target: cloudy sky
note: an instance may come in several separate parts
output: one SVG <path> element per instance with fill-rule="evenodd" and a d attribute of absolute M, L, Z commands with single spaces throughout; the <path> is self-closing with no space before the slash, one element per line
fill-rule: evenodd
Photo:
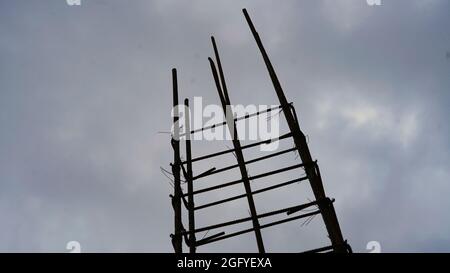
<path fill-rule="evenodd" d="M 207 59 L 213 53 L 209 38 L 213 34 L 218 42 L 232 104 L 276 104 L 277 100 L 262 60 L 241 11 L 243 7 L 247 8 L 272 60 L 288 99 L 296 106 L 302 129 L 308 137 L 312 156 L 318 159 L 327 194 L 336 199 L 335 205 L 343 233 L 355 251 L 365 252 L 368 241 L 378 241 L 385 252 L 423 252 L 450 251 L 450 126 L 448 120 L 450 113 L 450 2 L 446 0 L 382 0 L 382 6 L 370 6 L 363 0 L 245 1 L 81 0 L 81 6 L 68 6 L 65 0 L 25 1 L 0 0 L 0 251 L 65 252 L 67 242 L 75 240 L 81 243 L 82 251 L 129 252 L 171 252 L 172 213 L 169 196 L 172 192 L 169 180 L 161 174 L 160 166 L 167 168 L 172 159 L 170 135 L 162 133 L 171 129 L 171 68 L 178 67 L 181 98 L 202 97 L 204 104 L 219 104 Z M 322 220 L 317 216 L 307 225 L 301 221 L 262 231 L 267 250 L 295 252 L 328 244 Z M 276 193 L 258 196 L 256 203 L 259 212 L 305 202 L 311 197 L 308 185 L 302 183 Z M 197 214 L 199 226 L 248 215 L 246 200 Z M 253 233 L 242 237 L 202 247 L 198 251 L 256 251 Z M 248 168 L 251 174 L 299 161 L 293 153 L 272 163 Z M 194 156 L 231 146 L 231 142 L 200 143 L 194 143 Z M 196 172 L 234 162 L 229 158 L 194 166 Z M 243 191 L 238 187 L 208 197 L 212 199 Z M 288 173 L 260 183 L 265 185 L 286 179 Z M 198 181 L 202 188 L 212 181 Z M 229 180 L 234 174 L 226 174 L 221 178 Z M 203 196 L 197 204 L 207 202 Z"/>

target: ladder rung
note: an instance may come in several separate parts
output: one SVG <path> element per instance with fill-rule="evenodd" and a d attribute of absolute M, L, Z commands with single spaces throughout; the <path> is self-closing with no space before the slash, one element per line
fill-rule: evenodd
<path fill-rule="evenodd" d="M 194 180 L 205 177 L 222 172 L 235 168 L 239 167 L 239 164 L 236 164 L 229 166 L 219 169 L 217 169 L 213 168 L 203 173 L 192 178 L 192 180 Z M 245 162 L 245 164 L 249 164 L 253 163 L 270 158 L 274 157 L 297 150 L 296 148 L 291 148 L 278 152 L 274 153 L 264 156 L 253 159 Z"/>
<path fill-rule="evenodd" d="M 308 164 L 302 163 L 283 168 L 253 176 L 247 178 L 250 180 L 254 180 L 268 176 L 291 170 L 302 167 L 306 166 Z M 223 188 L 237 184 L 244 181 L 242 180 L 244 179 L 239 179 L 237 180 L 218 185 L 210 187 L 197 190 L 192 192 L 193 195 L 210 191 L 218 189 Z M 187 196 L 190 194 L 188 193 L 184 193 L 183 196 Z"/>
<path fill-rule="evenodd" d="M 239 121 L 244 119 L 248 119 L 252 117 L 257 116 L 264 113 L 270 112 L 277 109 L 281 109 L 283 107 L 280 105 L 276 105 L 278 106 L 273 107 L 263 110 L 255 112 L 250 114 L 246 114 L 246 115 L 240 117 L 234 118 L 234 121 Z M 227 121 L 223 121 L 223 122 L 218 123 L 208 126 L 196 129 L 190 131 L 190 134 L 193 134 L 207 130 L 213 129 L 217 127 L 223 126 L 227 124 Z M 180 133 L 180 137 L 184 136 L 187 134 L 185 133 L 181 134 Z"/>
<path fill-rule="evenodd" d="M 257 215 L 257 218 L 263 218 L 287 212 L 294 210 L 298 208 L 304 209 L 318 204 L 321 202 L 319 201 L 315 201 L 311 202 L 286 208 L 273 211 Z M 196 233 L 206 231 L 223 227 L 241 223 L 252 220 L 252 217 L 244 217 L 246 218 L 242 218 L 222 223 L 204 227 L 196 229 L 192 232 Z M 189 232 L 184 230 L 183 234 L 189 234 Z"/>
<path fill-rule="evenodd" d="M 273 226 L 280 224 L 289 222 L 303 218 L 315 215 L 320 214 L 320 210 L 317 210 L 312 212 L 293 217 L 277 221 L 266 224 L 260 226 L 260 230 L 261 229 Z M 200 244 L 197 243 L 196 246 L 204 245 L 207 244 L 222 240 L 240 235 L 251 232 L 255 230 L 254 228 L 250 228 L 244 230 L 225 235 L 207 241 Z"/>
<path fill-rule="evenodd" d="M 253 195 L 268 191 L 274 189 L 289 185 L 298 182 L 309 179 L 306 177 L 302 177 L 300 178 L 294 179 L 289 181 L 272 186 L 257 190 L 252 192 Z M 199 206 L 194 208 L 194 210 L 198 210 L 213 206 L 215 206 L 224 203 L 230 202 L 247 196 L 247 194 L 243 194 L 224 199 Z"/>
<path fill-rule="evenodd" d="M 248 144 L 241 147 L 242 150 L 253 147 L 263 144 L 268 144 L 277 141 L 287 138 L 291 137 L 293 134 L 290 132 L 281 136 L 274 138 L 261 141 L 254 143 Z M 191 162 L 194 162 L 214 157 L 225 154 L 230 153 L 235 151 L 234 147 L 233 149 L 230 149 L 202 156 L 195 158 L 192 159 Z M 186 161 L 181 161 L 181 164 L 185 164 L 188 162 Z"/>

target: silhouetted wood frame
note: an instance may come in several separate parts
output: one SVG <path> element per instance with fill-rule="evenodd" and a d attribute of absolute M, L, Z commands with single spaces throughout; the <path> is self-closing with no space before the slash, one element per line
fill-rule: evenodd
<path fill-rule="evenodd" d="M 178 110 L 175 110 L 174 125 L 174 135 L 171 141 L 174 152 L 174 163 L 171 164 L 174 177 L 174 194 L 172 198 L 172 205 L 174 209 L 174 233 L 171 235 L 175 253 L 182 253 L 182 239 L 184 238 L 190 253 L 196 253 L 196 247 L 215 242 L 254 231 L 259 253 L 264 253 L 265 249 L 261 233 L 261 229 L 319 214 L 321 214 L 331 242 L 330 246 L 314 249 L 306 252 L 351 252 L 351 248 L 343 238 L 334 208 L 332 200 L 326 197 L 317 161 L 313 161 L 304 135 L 300 128 L 293 104 L 288 103 L 273 67 L 265 50 L 258 34 L 246 10 L 242 10 L 264 60 L 278 98 L 281 105 L 236 118 L 231 113 L 230 100 L 220 59 L 215 39 L 211 36 L 216 62 L 215 64 L 212 58 L 208 58 L 214 80 L 225 116 L 225 121 L 211 126 L 191 130 L 189 123 L 189 100 L 185 99 L 185 133 L 180 135 L 178 123 Z M 236 121 L 245 119 L 275 110 L 280 108 L 288 122 L 289 132 L 276 138 L 266 140 L 242 146 L 237 135 Z M 316 201 L 291 207 L 258 214 L 253 199 L 253 195 L 293 184 L 294 183 L 309 180 Z M 242 198 L 247 198 L 250 210 L 250 217 L 243 218 L 199 228 L 195 228 L 195 211 L 233 201 Z M 234 148 L 193 158 L 191 152 L 191 139 L 192 134 L 224 125 L 228 125 Z M 284 154 L 293 151 L 297 151 L 301 159 L 302 163 L 266 172 L 250 177 L 247 172 L 246 165 Z M 242 150 L 292 137 L 295 147 L 250 160 L 245 161 Z M 303 167 L 307 176 L 294 179 L 254 191 L 250 189 L 252 180 Z M 194 195 L 225 188 L 243 182 L 245 193 L 198 206 L 194 206 Z M 193 175 L 192 163 L 223 155 L 229 153 L 235 153 L 237 164 L 217 169 L 214 167 L 196 176 Z M 201 178 L 217 174 L 235 168 L 239 168 L 241 175 L 240 179 L 201 189 L 194 190 L 194 181 Z M 250 220 L 254 227 L 228 234 L 221 232 L 197 241 L 194 234 L 201 232 L 242 223 Z M 258 219 L 284 213 L 290 215 L 312 206 L 317 206 L 318 210 L 261 225 Z M 177 74 L 174 68 L 172 72 L 173 84 L 173 100 L 174 110 L 178 105 L 178 95 Z M 187 231 L 183 228 L 181 203 L 183 203 L 188 211 L 189 227 Z M 181 160 L 179 137 L 185 136 L 186 154 L 186 160 Z M 187 193 L 182 192 L 180 173 L 182 171 L 188 186 Z"/>

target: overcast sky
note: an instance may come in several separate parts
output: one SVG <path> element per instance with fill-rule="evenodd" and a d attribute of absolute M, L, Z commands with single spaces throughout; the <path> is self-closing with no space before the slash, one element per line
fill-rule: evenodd
<path fill-rule="evenodd" d="M 160 165 L 168 169 L 172 158 L 169 135 L 157 132 L 171 130 L 171 68 L 178 67 L 180 98 L 202 96 L 205 104 L 219 104 L 207 59 L 213 53 L 210 43 L 210 34 L 216 36 L 233 104 L 276 104 L 277 100 L 265 67 L 241 11 L 243 7 L 247 8 L 272 60 L 288 99 L 296 106 L 302 130 L 307 135 L 313 157 L 318 159 L 327 195 L 336 199 L 335 206 L 343 233 L 355 251 L 365 252 L 368 241 L 379 241 L 384 252 L 411 252 L 450 251 L 450 126 L 448 120 L 450 113 L 450 2 L 446 0 L 382 0 L 382 6 L 369 6 L 365 0 L 243 1 L 219 1 L 81 0 L 81 6 L 68 6 L 65 0 L 16 1 L 0 0 L 0 251 L 65 252 L 66 243 L 75 239 L 81 243 L 82 251 L 172 252 L 169 235 L 173 228 L 173 216 L 169 196 L 173 189 L 160 171 Z M 268 251 L 296 252 L 328 244 L 322 220 L 316 216 L 308 226 L 301 221 L 262 231 Z M 281 203 L 298 204 L 309 200 L 308 184 L 299 184 L 275 196 L 262 195 L 256 200 L 259 213 L 282 207 Z M 245 201 L 198 214 L 198 226 L 248 215 Z M 201 247 L 198 251 L 256 251 L 253 233 L 243 237 Z M 249 173 L 255 174 L 279 165 L 286 166 L 299 159 L 290 154 L 272 164 L 249 166 Z M 231 146 L 230 142 L 196 143 L 193 156 Z M 213 166 L 196 165 L 197 174 Z M 270 184 L 288 177 L 284 175 L 265 182 Z M 234 193 L 230 190 L 209 197 L 213 198 Z M 236 187 L 235 192 L 242 192 L 243 187 Z M 212 183 L 205 180 L 200 187 Z"/>

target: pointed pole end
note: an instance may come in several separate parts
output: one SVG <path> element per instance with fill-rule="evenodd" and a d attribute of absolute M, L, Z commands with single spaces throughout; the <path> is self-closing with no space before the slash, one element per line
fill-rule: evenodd
<path fill-rule="evenodd" d="M 244 17 L 249 18 L 249 15 L 245 7 L 244 9 L 243 7 L 242 11 L 244 15 Z"/>

